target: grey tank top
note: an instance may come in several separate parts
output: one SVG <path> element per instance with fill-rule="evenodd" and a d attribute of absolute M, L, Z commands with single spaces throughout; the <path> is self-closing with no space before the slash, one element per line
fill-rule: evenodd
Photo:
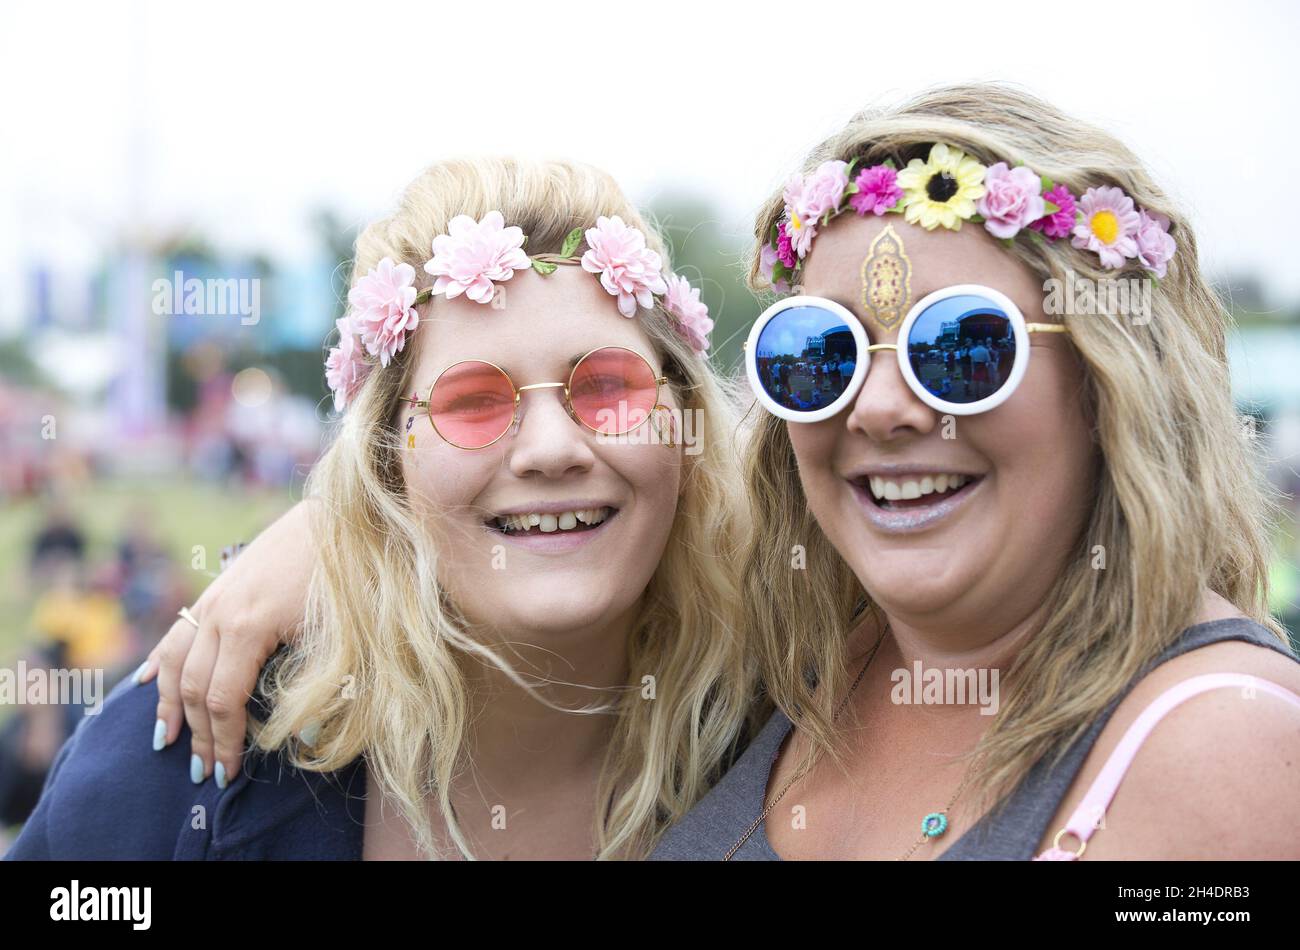
<path fill-rule="evenodd" d="M 1296 661 L 1297 657 L 1263 626 L 1240 617 L 1193 625 L 1151 663 L 1102 712 L 1054 767 L 1049 766 L 1050 755 L 1041 759 L 1007 797 L 983 817 L 936 860 L 1028 860 L 1034 856 L 1047 827 L 1105 725 L 1125 695 L 1149 670 L 1183 653 L 1218 642 L 1236 640 L 1271 648 Z M 771 770 L 791 726 L 789 718 L 777 710 L 716 786 L 663 837 L 649 860 L 720 860 L 747 830 L 764 807 Z M 731 860 L 780 860 L 760 824 Z"/>

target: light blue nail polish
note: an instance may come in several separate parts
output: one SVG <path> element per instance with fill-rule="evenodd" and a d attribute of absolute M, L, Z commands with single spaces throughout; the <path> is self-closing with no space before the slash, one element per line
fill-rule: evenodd
<path fill-rule="evenodd" d="M 190 775 L 191 779 L 194 784 L 200 784 L 204 779 L 204 764 L 202 758 L 196 754 L 192 754 L 191 760 Z"/>
<path fill-rule="evenodd" d="M 224 765 L 220 760 L 215 764 L 215 771 L 214 771 L 216 783 L 219 789 L 225 789 L 227 785 L 226 772 Z"/>
<path fill-rule="evenodd" d="M 132 676 L 133 685 L 139 685 L 141 676 L 143 675 L 148 665 L 149 661 L 146 659 L 137 669 Z"/>
<path fill-rule="evenodd" d="M 165 747 L 167 726 L 165 720 L 159 719 L 156 721 L 153 739 L 153 747 L 154 751 L 160 751 Z"/>

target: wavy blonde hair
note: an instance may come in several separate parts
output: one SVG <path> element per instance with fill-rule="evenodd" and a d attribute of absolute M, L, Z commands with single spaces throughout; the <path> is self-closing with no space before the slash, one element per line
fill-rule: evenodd
<path fill-rule="evenodd" d="M 346 412 L 334 440 L 309 477 L 307 494 L 316 499 L 314 537 L 320 560 L 311 584 L 303 637 L 265 677 L 262 685 L 272 712 L 253 729 L 261 749 L 285 749 L 293 765 L 312 771 L 334 772 L 364 753 L 371 784 L 396 800 L 425 854 L 435 856 L 435 836 L 425 805 L 431 795 L 457 848 L 465 858 L 473 855 L 448 799 L 453 777 L 467 766 L 469 704 L 465 663 L 487 661 L 522 685 L 532 686 L 500 652 L 476 638 L 437 580 L 438 544 L 414 510 L 404 484 L 395 421 L 397 399 L 412 388 L 410 346 L 386 368 L 375 368 Z M 661 306 L 640 318 L 684 410 L 701 410 L 710 431 L 683 473 L 683 487 L 667 548 L 647 588 L 628 646 L 629 682 L 609 704 L 617 718 L 601 776 L 599 802 L 616 796 L 595 830 L 599 857 L 644 855 L 667 824 L 681 816 L 708 789 L 752 721 L 755 668 L 746 658 L 732 614 L 738 599 L 734 562 L 744 523 L 738 453 L 732 441 L 736 404 L 705 361 L 677 336 Z M 384 257 L 411 264 L 420 275 L 434 238 L 460 213 L 478 218 L 494 208 L 527 235 L 529 254 L 557 253 L 571 228 L 593 226 L 599 215 L 618 215 L 645 233 L 648 244 L 669 262 L 665 244 L 605 172 L 577 163 L 482 159 L 439 162 L 407 186 L 394 213 L 366 227 L 356 242 L 351 284 Z M 644 676 L 654 676 L 657 696 L 649 702 L 639 695 Z M 297 736 L 309 724 L 320 729 L 310 747 Z"/>
<path fill-rule="evenodd" d="M 1225 330 L 1232 320 L 1199 271 L 1196 240 L 1187 219 L 1129 149 L 1109 135 L 1014 87 L 995 82 L 935 87 L 895 107 L 866 109 L 806 156 L 805 172 L 831 158 L 871 165 L 892 157 L 900 169 L 939 140 L 960 147 L 986 165 L 1022 163 L 1079 194 L 1090 186 L 1117 185 L 1144 208 L 1167 215 L 1179 248 L 1152 297 L 1149 323 L 1139 326 L 1117 313 L 1065 317 L 1085 374 L 1085 408 L 1094 428 L 1096 473 L 1091 509 L 1068 565 L 1049 594 L 1046 621 L 1009 669 L 1000 711 L 976 750 L 970 786 L 986 803 L 1007 793 L 1045 753 L 1062 754 L 1141 669 L 1193 622 L 1205 587 L 1216 592 L 1285 641 L 1281 626 L 1269 613 L 1267 594 L 1268 529 L 1277 512 L 1253 432 L 1235 412 L 1226 362 Z M 834 702 L 848 689 L 844 646 L 863 599 L 879 624 L 881 613 L 809 514 L 785 422 L 764 412 L 745 462 L 750 505 L 762 515 L 742 563 L 747 635 L 753 640 L 771 696 L 813 739 L 814 754 L 843 752 L 832 722 Z M 1139 266 L 1103 272 L 1095 255 L 1071 248 L 1069 241 L 1034 241 L 1024 232 L 1008 250 L 1041 278 L 1147 277 Z M 747 281 L 756 293 L 767 291 L 758 254 L 784 210 L 779 190 L 757 214 Z M 791 571 L 786 554 L 793 542 L 806 544 L 807 570 Z M 1103 544 L 1108 568 L 1093 570 L 1089 552 Z"/>

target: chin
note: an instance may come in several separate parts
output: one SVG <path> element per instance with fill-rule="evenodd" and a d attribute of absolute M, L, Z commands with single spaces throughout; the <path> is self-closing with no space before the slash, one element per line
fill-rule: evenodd
<path fill-rule="evenodd" d="M 951 551 L 945 559 L 943 551 L 929 550 L 912 556 L 902 553 L 890 553 L 888 567 L 883 569 L 878 560 L 862 557 L 854 567 L 856 575 L 873 600 L 888 612 L 911 615 L 932 613 L 954 602 L 970 591 L 977 582 L 980 570 L 976 564 L 972 570 L 964 570 L 951 562 Z"/>
<path fill-rule="evenodd" d="M 525 636 L 531 633 L 539 636 L 563 638 L 574 631 L 614 620 L 626 608 L 607 596 L 610 580 L 592 578 L 590 570 L 569 578 L 561 572 L 526 577 L 506 578 L 507 584 L 484 584 L 476 588 L 475 598 L 480 598 L 486 593 L 496 599 L 494 609 L 478 614 L 484 622 L 511 635 Z"/>

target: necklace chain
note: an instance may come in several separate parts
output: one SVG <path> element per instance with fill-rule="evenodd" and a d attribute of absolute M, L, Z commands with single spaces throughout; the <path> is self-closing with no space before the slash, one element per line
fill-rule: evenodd
<path fill-rule="evenodd" d="M 784 797 L 799 777 L 797 776 L 789 780 L 746 829 L 737 842 L 730 847 L 723 857 L 722 861 L 730 861 L 739 850 L 764 823 L 774 808 Z M 832 717 L 832 723 L 836 722 L 864 677 L 885 637 L 889 633 L 887 628 L 877 640 L 861 669 Z M 967 768 L 963 780 L 945 808 L 940 812 L 935 814 L 942 816 L 945 821 L 949 813 L 969 782 L 971 771 Z M 907 861 L 915 852 L 931 835 L 923 832 L 920 838 L 897 860 Z"/>

